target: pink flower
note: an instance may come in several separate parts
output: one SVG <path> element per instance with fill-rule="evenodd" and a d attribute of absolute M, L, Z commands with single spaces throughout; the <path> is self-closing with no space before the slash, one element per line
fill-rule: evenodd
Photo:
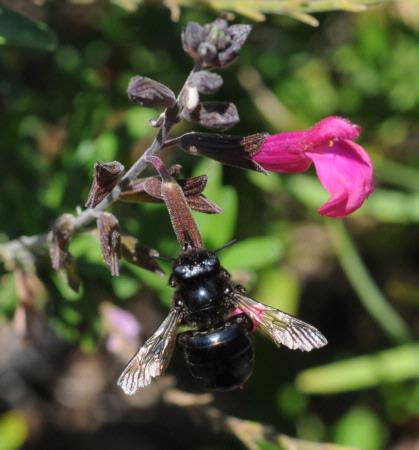
<path fill-rule="evenodd" d="M 103 329 L 104 333 L 107 337 L 106 342 L 106 347 L 109 352 L 121 357 L 122 360 L 127 359 L 134 353 L 140 344 L 141 326 L 133 314 L 126 310 L 124 310 L 109 303 L 106 302 L 101 305 L 101 309 L 103 324 Z"/>
<path fill-rule="evenodd" d="M 373 172 L 371 159 L 365 149 L 353 141 L 360 135 L 360 127 L 343 118 L 337 117 L 327 117 L 319 122 L 310 129 L 305 131 L 285 132 L 267 137 L 256 153 L 251 155 L 251 159 L 267 170 L 277 172 L 305 172 L 313 163 L 321 183 L 331 196 L 319 210 L 320 214 L 332 217 L 343 217 L 358 209 L 373 190 Z"/>

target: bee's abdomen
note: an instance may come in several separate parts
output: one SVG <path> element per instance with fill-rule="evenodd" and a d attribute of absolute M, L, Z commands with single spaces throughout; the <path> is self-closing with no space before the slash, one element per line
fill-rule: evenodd
<path fill-rule="evenodd" d="M 236 317 L 223 327 L 213 331 L 201 332 L 189 331 L 178 335 L 178 342 L 183 351 L 190 372 L 195 379 L 208 389 L 215 390 L 233 390 L 243 385 L 251 375 L 253 368 L 254 357 L 252 340 L 249 334 L 247 319 L 241 315 Z"/>

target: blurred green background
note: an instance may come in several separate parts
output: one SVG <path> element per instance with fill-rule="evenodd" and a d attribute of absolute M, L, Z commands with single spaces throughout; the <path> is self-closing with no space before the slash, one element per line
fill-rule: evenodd
<path fill-rule="evenodd" d="M 254 441 L 247 448 L 317 448 L 314 443 L 324 441 L 367 450 L 414 450 L 419 448 L 418 237 L 419 208 L 418 129 L 419 77 L 419 5 L 413 0 L 373 8 L 360 14 L 338 12 L 316 15 L 321 24 L 317 29 L 283 16 L 268 15 L 266 22 L 254 23 L 254 29 L 237 62 L 223 72 L 224 85 L 215 98 L 235 102 L 242 120 L 232 133 L 276 132 L 307 127 L 327 115 L 342 115 L 363 126 L 360 142 L 370 153 L 375 165 L 376 191 L 360 211 L 344 221 L 325 220 L 315 211 L 327 197 L 313 173 L 298 175 L 263 175 L 222 167 L 217 162 L 195 159 L 176 150 L 164 153 L 165 161 L 183 164 L 185 175 L 208 173 L 209 181 L 205 194 L 225 209 L 221 216 L 195 215 L 208 248 L 220 247 L 235 236 L 240 242 L 222 253 L 222 263 L 259 300 L 295 314 L 319 328 L 330 342 L 323 350 L 306 354 L 276 348 L 263 337 L 256 336 L 256 367 L 252 378 L 242 391 L 215 395 L 214 406 L 226 414 L 273 426 L 279 432 L 313 443 L 297 447 L 281 440 L 277 445 Z M 57 216 L 83 205 L 90 187 L 94 162 L 119 160 L 128 168 L 148 146 L 156 133 L 146 122 L 159 112 L 130 105 L 125 92 L 131 76 L 139 74 L 161 81 L 178 92 L 192 64 L 181 48 L 180 31 L 189 20 L 205 23 L 217 17 L 215 12 L 200 6 L 182 8 L 179 22 L 172 22 L 169 10 L 160 4 L 135 6 L 136 2 L 74 1 L 6 1 L 18 14 L 0 6 L 0 109 L 1 113 L 0 242 L 47 231 Z M 103 261 L 97 239 L 90 229 L 74 238 L 70 250 L 76 260 L 82 281 L 80 294 L 73 293 L 51 268 L 46 252 L 36 255 L 36 276 L 28 268 L 30 288 L 22 294 L 22 271 L 15 271 L 5 257 L 0 271 L 0 450 L 35 449 L 174 449 L 219 450 L 244 448 L 239 438 L 213 427 L 195 411 L 176 406 L 162 399 L 162 391 L 176 379 L 178 387 L 189 392 L 201 392 L 187 373 L 181 355 L 176 354 L 166 377 L 133 398 L 125 398 L 114 385 L 127 357 L 111 355 L 106 348 L 106 335 L 115 331 L 106 327 L 103 302 L 132 311 L 142 328 L 144 338 L 151 334 L 163 317 L 171 295 L 166 279 L 124 262 L 120 277 L 112 279 Z M 112 209 L 124 230 L 164 255 L 175 256 L 179 250 L 163 205 L 116 204 Z M 16 307 L 29 290 L 34 309 L 28 320 L 33 336 L 24 344 L 16 335 Z M 173 135 L 192 128 L 180 123 Z M 41 21 L 42 25 L 29 24 L 25 18 Z M 162 263 L 168 275 L 171 266 Z"/>

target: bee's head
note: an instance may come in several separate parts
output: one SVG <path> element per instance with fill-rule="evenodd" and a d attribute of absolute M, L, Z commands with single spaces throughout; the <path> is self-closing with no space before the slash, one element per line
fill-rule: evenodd
<path fill-rule="evenodd" d="M 219 259 L 214 252 L 200 248 L 190 248 L 185 251 L 174 261 L 173 268 L 173 276 L 181 280 L 185 280 L 200 276 L 218 270 L 220 267 Z"/>

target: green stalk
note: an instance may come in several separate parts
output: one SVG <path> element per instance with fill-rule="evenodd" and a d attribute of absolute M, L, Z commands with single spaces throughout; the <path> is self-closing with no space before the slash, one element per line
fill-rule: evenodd
<path fill-rule="evenodd" d="M 349 280 L 363 305 L 392 341 L 399 343 L 403 343 L 410 340 L 410 334 L 408 326 L 391 305 L 380 290 L 370 275 L 353 242 L 343 222 L 336 220 L 327 220 L 326 225 L 331 237 L 337 255 L 342 268 Z"/>
<path fill-rule="evenodd" d="M 419 170 L 415 168 L 379 157 L 375 158 L 373 157 L 375 176 L 376 174 L 377 179 L 385 181 L 399 186 L 403 188 L 411 190 L 415 192 L 419 191 Z"/>

